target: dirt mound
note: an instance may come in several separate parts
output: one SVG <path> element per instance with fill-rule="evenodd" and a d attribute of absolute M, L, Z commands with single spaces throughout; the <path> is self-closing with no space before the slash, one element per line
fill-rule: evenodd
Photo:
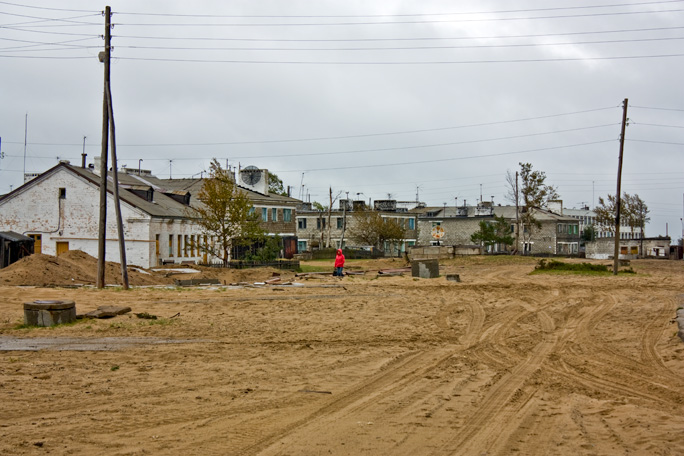
<path fill-rule="evenodd" d="M 260 268 L 238 269 L 229 269 L 205 267 L 190 265 L 191 268 L 200 271 L 195 274 L 173 274 L 173 269 L 166 270 L 166 274 L 174 279 L 197 279 L 204 278 L 219 279 L 222 284 L 228 284 L 244 282 L 250 283 L 261 282 L 280 276 L 282 282 L 290 281 L 294 279 L 294 272 L 289 270 L 281 270 L 268 267 Z"/>
<path fill-rule="evenodd" d="M 6 268 L 0 270 L 0 285 L 51 286 L 58 286 L 82 284 L 87 285 L 95 285 L 97 280 L 97 259 L 79 250 L 71 250 L 57 257 L 43 254 L 35 254 L 24 258 Z M 165 283 L 171 283 L 171 280 L 151 274 L 140 272 L 135 268 L 128 268 L 129 284 L 135 286 Z M 105 284 L 122 284 L 121 272 L 119 263 L 106 262 L 105 267 Z"/>

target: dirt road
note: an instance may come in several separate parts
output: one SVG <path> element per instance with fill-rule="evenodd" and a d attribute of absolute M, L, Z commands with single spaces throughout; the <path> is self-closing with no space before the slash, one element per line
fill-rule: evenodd
<path fill-rule="evenodd" d="M 458 272 L 463 282 L 374 276 L 302 280 L 304 286 L 197 290 L 138 288 L 131 291 L 0 287 L 0 335 L 4 338 L 72 338 L 110 341 L 107 351 L 81 350 L 0 351 L 0 454 L 50 454 L 331 455 L 684 455 L 684 343 L 676 336 L 675 311 L 684 304 L 684 266 L 679 262 L 641 260 L 632 264 L 637 274 L 614 277 L 529 275 L 534 263 L 463 259 L 449 264 L 444 272 Z M 134 313 L 146 312 L 165 318 L 143 321 L 130 314 L 107 320 L 91 320 L 53 329 L 17 329 L 24 314 L 20 303 L 36 299 L 73 299 L 81 313 L 106 303 L 132 306 Z"/>

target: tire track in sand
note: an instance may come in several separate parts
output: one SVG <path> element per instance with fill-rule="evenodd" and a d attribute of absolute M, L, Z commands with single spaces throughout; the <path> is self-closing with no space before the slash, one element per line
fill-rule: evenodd
<path fill-rule="evenodd" d="M 333 400 L 314 412 L 275 433 L 265 437 L 248 448 L 244 449 L 244 454 L 254 454 L 271 455 L 292 450 L 291 446 L 302 442 L 298 435 L 308 436 L 320 435 L 330 429 L 338 429 L 347 427 L 348 431 L 341 434 L 348 435 L 354 430 L 348 428 L 356 423 L 353 417 L 364 416 L 373 416 L 380 417 L 383 413 L 383 403 L 400 403 L 402 398 L 410 397 L 410 403 L 404 405 L 411 406 L 433 392 L 432 389 L 420 388 L 416 386 L 432 372 L 455 354 L 476 343 L 481 333 L 485 318 L 485 311 L 478 302 L 468 302 L 466 305 L 470 314 L 470 322 L 458 345 L 453 344 L 428 351 L 406 354 L 369 379 Z M 456 310 L 459 304 L 449 304 L 446 309 L 441 309 L 436 317 L 439 326 L 443 328 L 448 327 L 448 316 Z"/>

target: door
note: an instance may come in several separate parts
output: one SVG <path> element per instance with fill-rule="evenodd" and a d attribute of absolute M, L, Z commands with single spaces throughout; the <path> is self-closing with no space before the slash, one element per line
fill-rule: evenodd
<path fill-rule="evenodd" d="M 68 251 L 69 251 L 69 243 L 67 242 L 62 242 L 58 241 L 57 243 L 56 241 L 56 252 L 57 256 Z"/>
<path fill-rule="evenodd" d="M 42 251 L 42 235 L 40 234 L 29 234 L 28 236 L 34 239 L 34 253 L 38 254 L 43 252 Z"/>

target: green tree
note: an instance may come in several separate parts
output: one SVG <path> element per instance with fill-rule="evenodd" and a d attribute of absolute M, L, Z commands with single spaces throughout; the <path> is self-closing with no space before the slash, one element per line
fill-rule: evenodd
<path fill-rule="evenodd" d="M 509 246 L 513 244 L 514 240 L 513 236 L 511 235 L 510 226 L 508 222 L 503 216 L 495 217 L 494 222 L 482 220 L 479 224 L 480 231 L 471 234 L 471 241 L 473 242 L 487 247 L 497 245 L 502 245 Z"/>
<path fill-rule="evenodd" d="M 555 187 L 546 184 L 546 176 L 544 172 L 532 169 L 531 163 L 519 163 L 521 168 L 520 173 L 521 183 L 519 192 L 520 202 L 520 211 L 519 220 L 523 227 L 523 242 L 529 242 L 533 236 L 535 228 L 541 230 L 541 223 L 535 218 L 535 210 L 542 208 L 547 208 L 549 201 L 556 200 L 559 196 Z"/>
<path fill-rule="evenodd" d="M 260 262 L 274 261 L 279 257 L 281 249 L 281 237 L 277 236 L 265 236 L 260 246 L 253 252 L 249 252 L 245 255 L 245 259 L 249 261 L 262 261 Z"/>
<path fill-rule="evenodd" d="M 203 234 L 212 241 L 199 246 L 200 250 L 223 260 L 225 266 L 229 260 L 231 250 L 234 245 L 252 242 L 256 238 L 262 237 L 264 233 L 257 216 L 254 212 L 252 203 L 244 192 L 238 188 L 231 173 L 223 168 L 217 160 L 213 158 L 209 172 L 209 177 L 204 181 L 203 186 L 197 196 L 199 203 L 191 209 L 192 215 L 197 218 L 197 223 L 201 226 Z"/>
<path fill-rule="evenodd" d="M 594 241 L 596 238 L 596 229 L 593 225 L 589 225 L 584 227 L 584 229 L 581 235 L 581 240 L 583 243 L 590 242 Z"/>
<path fill-rule="evenodd" d="M 650 221 L 648 205 L 636 194 L 630 195 L 624 192 L 620 202 L 620 225 L 628 226 L 633 234 L 636 228 L 640 228 L 642 237 L 645 235 L 645 224 Z M 598 204 L 594 211 L 596 215 L 597 222 L 605 229 L 613 233 L 615 232 L 616 218 L 616 196 L 608 194 L 606 198 L 599 197 Z"/>
<path fill-rule="evenodd" d="M 403 222 L 396 218 L 382 217 L 381 213 L 373 210 L 366 210 L 354 212 L 351 218 L 351 222 L 348 228 L 349 234 L 349 238 L 355 242 L 362 245 L 371 245 L 383 251 L 385 243 L 394 244 L 403 240 L 406 234 L 406 230 Z"/>
<path fill-rule="evenodd" d="M 274 173 L 269 172 L 268 174 L 269 186 L 268 190 L 270 193 L 274 193 L 278 195 L 285 196 L 289 196 L 285 188 L 282 180 Z"/>

